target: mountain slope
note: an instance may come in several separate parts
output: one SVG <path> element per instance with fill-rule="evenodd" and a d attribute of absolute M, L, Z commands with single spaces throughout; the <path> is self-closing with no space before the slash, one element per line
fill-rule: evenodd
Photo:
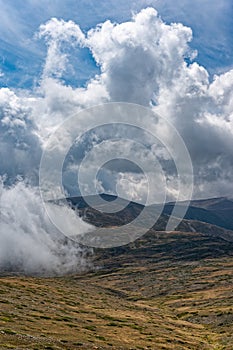
<path fill-rule="evenodd" d="M 169 215 L 163 214 L 154 228 L 135 241 L 124 246 L 107 249 L 93 249 L 93 256 L 89 257 L 87 273 L 51 278 L 38 278 L 6 273 L 0 278 L 0 349 L 69 350 L 81 349 L 86 350 L 165 350 L 232 350 L 233 346 L 233 233 L 217 226 L 195 220 L 183 220 L 175 232 L 158 231 L 158 227 L 165 228 Z M 101 227 L 115 225 L 120 226 L 130 220 L 142 210 L 144 206 L 131 202 L 121 213 L 107 214 L 91 208 L 82 197 L 69 202 L 87 221 Z M 96 204 L 98 209 L 108 208 L 108 204 L 98 203 L 98 198 Z"/>
<path fill-rule="evenodd" d="M 223 197 L 218 198 L 214 198 L 199 200 L 191 200 L 190 207 L 185 218 L 188 219 L 194 219 L 194 215 L 197 220 L 207 222 L 229 229 L 233 230 L 233 200 Z M 173 206 L 173 202 L 167 205 L 169 206 Z M 182 206 L 185 202 L 178 203 Z"/>
<path fill-rule="evenodd" d="M 81 216 L 87 221 L 98 227 L 115 226 L 120 226 L 128 223 L 135 219 L 140 214 L 144 207 L 143 205 L 134 202 L 130 202 L 118 197 L 105 194 L 101 194 L 100 196 L 90 196 L 85 198 L 81 197 L 73 197 L 67 199 L 73 208 L 76 208 Z M 216 198 L 212 199 L 191 201 L 190 205 L 183 219 L 199 221 L 222 227 L 223 228 L 229 230 L 233 230 L 233 202 L 224 198 Z M 155 226 L 159 230 L 165 229 L 165 223 L 167 220 L 167 216 L 171 215 L 174 203 L 166 203 L 163 208 L 161 216 Z M 122 207 L 126 209 L 118 211 L 116 206 L 116 212 L 112 214 L 104 212 L 109 209 L 109 202 L 111 202 L 111 207 L 114 207 L 114 200 L 117 199 Z M 160 212 L 161 206 L 159 205 L 152 205 L 148 207 L 148 212 L 155 216 L 155 213 Z M 185 202 L 179 202 L 177 208 L 176 214 L 179 218 L 179 212 L 183 215 L 183 206 Z M 90 207 L 89 203 L 94 204 L 96 209 Z M 105 202 L 101 202 L 102 198 Z"/>
<path fill-rule="evenodd" d="M 220 349 L 231 350 L 233 346 L 233 291 L 233 243 L 214 237 L 210 237 L 200 233 L 166 232 L 150 231 L 140 239 L 124 247 L 108 249 L 96 249 L 92 258 L 93 270 L 85 274 L 53 278 L 42 278 L 7 276 L 0 278 L 0 349 L 45 349 L 126 350 L 153 349 L 194 350 L 215 350 Z"/>

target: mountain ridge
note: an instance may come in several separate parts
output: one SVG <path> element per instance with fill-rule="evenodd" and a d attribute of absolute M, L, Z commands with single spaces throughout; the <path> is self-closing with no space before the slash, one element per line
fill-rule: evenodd
<path fill-rule="evenodd" d="M 112 195 L 103 193 L 99 195 L 93 195 L 85 197 L 80 196 L 74 197 L 70 197 L 66 199 L 73 209 L 78 210 L 80 216 L 91 223 L 93 222 L 94 225 L 101 226 L 101 218 L 106 223 L 106 217 L 108 220 L 110 226 L 111 222 L 118 226 L 129 222 L 135 219 L 145 207 L 144 205 L 133 201 L 128 201 L 125 199 Z M 185 220 L 194 220 L 221 227 L 227 230 L 233 230 L 233 202 L 225 197 L 221 197 L 217 198 L 213 198 L 198 200 L 191 200 L 184 217 Z M 125 209 L 116 212 L 112 214 L 109 213 L 105 214 L 105 209 L 109 210 L 109 201 L 114 209 L 114 202 L 117 198 Z M 175 204 L 172 202 L 166 202 L 161 211 L 161 216 L 171 216 Z M 176 213 L 178 218 L 183 216 L 183 207 L 186 203 L 185 201 L 176 203 Z M 160 211 L 162 206 L 161 204 L 153 204 L 146 207 L 151 209 L 151 213 Z M 89 202 L 95 206 L 95 208 L 91 208 Z M 98 216 L 99 220 L 93 220 Z M 103 199 L 106 203 L 102 202 Z"/>

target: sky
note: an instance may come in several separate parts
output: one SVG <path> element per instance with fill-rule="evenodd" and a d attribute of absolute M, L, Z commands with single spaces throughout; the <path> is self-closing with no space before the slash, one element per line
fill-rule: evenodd
<path fill-rule="evenodd" d="M 7 2 L 0 1 L 1 5 L 0 38 L 1 74 L 0 106 L 1 110 L 1 157 L 0 175 L 7 177 L 7 184 L 13 184 L 19 176 L 34 184 L 38 183 L 38 167 L 49 135 L 69 116 L 88 107 L 108 102 L 121 102 L 138 103 L 167 118 L 174 126 L 184 141 L 192 159 L 194 172 L 194 197 L 202 197 L 233 195 L 233 186 L 231 182 L 232 160 L 232 68 L 233 56 L 232 23 L 233 13 L 232 2 L 228 0 L 216 1 L 196 1 L 192 3 L 185 0 L 180 0 L 176 4 L 172 1 L 97 1 L 56 1 L 38 0 L 17 1 L 11 0 Z M 121 171 L 116 165 L 115 173 L 108 168 L 100 170 L 98 184 L 99 190 L 116 193 L 116 185 L 123 196 L 143 202 L 146 192 L 145 177 L 129 169 Z M 73 166 L 66 167 L 64 175 L 69 196 L 77 193 L 78 189 L 76 185 L 78 162 L 77 169 Z M 91 148 L 96 141 L 97 135 L 85 138 L 78 152 L 85 154 L 86 149 Z M 154 192 L 159 191 L 159 180 L 154 176 Z M 102 144 L 110 129 L 98 137 Z M 127 142 L 118 149 L 124 154 Z"/>
<path fill-rule="evenodd" d="M 121 22 L 129 20 L 134 12 L 138 12 L 143 8 L 150 6 L 156 8 L 163 19 L 166 23 L 179 22 L 192 28 L 193 32 L 192 48 L 198 50 L 197 62 L 207 68 L 211 75 L 225 71 L 232 66 L 233 56 L 233 43 L 232 39 L 233 31 L 232 17 L 233 5 L 231 0 L 196 0 L 192 2 L 188 0 L 180 0 L 176 2 L 169 0 L 114 1 L 97 0 L 68 0 L 64 1 L 56 0 L 52 2 L 47 0 L 27 0 L 23 1 L 10 0 L 6 2 L 1 0 L 0 27 L 0 42 L 1 70 L 4 74 L 1 78 L 1 85 L 20 88 L 31 87 L 38 82 L 46 55 L 46 47 L 43 41 L 36 36 L 40 25 L 53 17 L 66 20 L 72 20 L 79 25 L 84 32 L 109 19 L 113 22 Z M 82 50 L 72 58 L 75 68 L 75 74 L 67 74 L 66 78 L 69 83 L 75 86 L 85 85 L 86 81 L 99 71 L 88 50 Z"/>
<path fill-rule="evenodd" d="M 41 160 L 46 159 L 47 178 L 51 183 L 56 177 L 56 167 L 62 167 L 62 184 L 66 196 L 80 195 L 81 188 L 84 195 L 102 192 L 118 194 L 125 198 L 144 203 L 148 198 L 148 182 L 150 203 L 189 198 L 204 198 L 226 196 L 233 198 L 233 28 L 233 4 L 231 0 L 177 0 L 140 0 L 136 1 L 77 0 L 55 1 L 41 0 L 0 0 L 0 238 L 0 266 L 20 266 L 23 270 L 32 272 L 41 269 L 52 271 L 71 270 L 75 266 L 84 266 L 86 261 L 79 247 L 65 248 L 62 257 L 58 254 L 61 249 L 60 236 L 47 217 L 41 201 L 39 175 Z M 59 224 L 81 234 L 93 229 L 65 208 L 52 208 L 53 217 L 66 217 Z M 82 183 L 77 182 L 79 170 L 82 170 Z M 122 111 L 122 119 L 118 119 L 118 111 Z M 192 169 L 192 183 L 188 181 Z M 114 124 L 113 115 L 120 123 Z"/>

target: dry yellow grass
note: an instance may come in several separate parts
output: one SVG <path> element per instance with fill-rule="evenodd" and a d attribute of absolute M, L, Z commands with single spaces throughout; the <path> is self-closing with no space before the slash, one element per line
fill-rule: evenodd
<path fill-rule="evenodd" d="M 154 237 L 152 233 L 130 247 L 119 250 L 97 251 L 93 264 L 100 269 L 83 275 L 49 278 L 5 276 L 0 279 L 0 349 L 145 349 L 167 349 L 180 350 L 192 349 L 233 350 L 233 257 L 229 255 L 229 244 L 221 240 L 217 242 L 222 253 L 217 256 L 214 252 L 215 241 L 198 234 L 180 233 L 173 234 L 163 233 Z M 199 256 L 198 259 L 189 259 L 191 252 L 195 252 L 198 239 L 202 253 L 204 245 L 209 255 Z M 176 244 L 181 253 L 175 258 L 171 245 Z"/>

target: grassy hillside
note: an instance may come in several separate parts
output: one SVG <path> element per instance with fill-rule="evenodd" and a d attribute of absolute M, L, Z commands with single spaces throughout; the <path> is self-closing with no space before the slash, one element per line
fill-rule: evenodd
<path fill-rule="evenodd" d="M 168 233 L 152 231 L 129 246 L 106 250 L 96 250 L 93 259 L 93 271 L 80 275 L 51 278 L 40 278 L 13 276 L 3 276 L 0 280 L 0 349 L 152 349 L 220 349 L 233 350 L 233 244 L 217 237 L 211 237 L 196 233 Z"/>

